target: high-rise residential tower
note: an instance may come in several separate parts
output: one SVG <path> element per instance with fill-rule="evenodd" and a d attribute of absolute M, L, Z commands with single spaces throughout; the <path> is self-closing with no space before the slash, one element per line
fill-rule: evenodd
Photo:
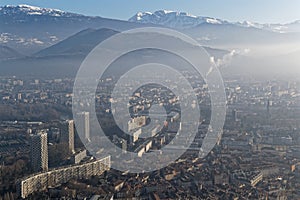
<path fill-rule="evenodd" d="M 74 124 L 74 120 L 68 120 L 62 123 L 62 128 L 60 134 L 60 136 L 61 142 L 65 143 L 69 146 L 68 147 L 70 153 L 74 153 L 75 152 L 74 137 L 75 139 Z"/>
<path fill-rule="evenodd" d="M 90 125 L 89 116 L 89 112 L 83 112 L 78 114 L 78 124 L 76 125 L 77 131 L 79 135 L 83 135 L 86 140 L 89 141 L 90 139 Z"/>
<path fill-rule="evenodd" d="M 47 137 L 47 133 L 43 131 L 41 131 L 36 134 L 32 135 L 31 136 L 30 144 L 31 150 L 31 165 L 34 172 L 47 171 L 48 169 L 48 154 Z"/>

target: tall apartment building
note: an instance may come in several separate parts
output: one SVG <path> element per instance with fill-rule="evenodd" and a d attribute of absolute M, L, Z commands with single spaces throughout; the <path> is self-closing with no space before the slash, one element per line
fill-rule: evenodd
<path fill-rule="evenodd" d="M 67 120 L 67 121 L 63 123 L 64 128 L 63 129 L 61 132 L 61 141 L 66 143 L 68 144 L 69 152 L 73 153 L 75 152 L 74 139 L 75 135 L 74 137 L 74 120 Z"/>
<path fill-rule="evenodd" d="M 30 144 L 31 150 L 31 164 L 33 172 L 37 172 L 44 171 L 42 172 L 48 171 L 48 154 L 47 137 L 47 133 L 43 131 L 41 131 L 36 134 L 32 135 L 31 136 Z"/>
<path fill-rule="evenodd" d="M 88 142 L 90 139 L 90 125 L 89 116 L 89 112 L 81 112 L 83 113 L 78 113 L 78 124 L 76 124 L 77 131 L 79 135 L 84 136 L 84 137 Z"/>

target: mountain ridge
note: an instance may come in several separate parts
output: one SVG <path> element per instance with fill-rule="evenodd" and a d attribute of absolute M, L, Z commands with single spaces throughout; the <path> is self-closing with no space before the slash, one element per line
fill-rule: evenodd
<path fill-rule="evenodd" d="M 8 46 L 25 55 L 31 55 L 43 49 L 51 46 L 82 30 L 89 28 L 96 28 L 94 29 L 107 28 L 122 31 L 134 28 L 142 27 L 146 26 L 139 23 L 133 23 L 116 19 L 112 19 L 95 16 L 87 16 L 79 14 L 66 12 L 56 9 L 43 8 L 25 5 L 19 6 L 4 6 L 0 7 L 0 44 Z"/>
<path fill-rule="evenodd" d="M 166 26 L 170 28 L 180 28 L 178 29 L 192 28 L 196 27 L 202 24 L 213 24 L 226 25 L 230 24 L 250 28 L 255 28 L 260 29 L 277 32 L 288 32 L 289 26 L 295 25 L 300 25 L 300 20 L 296 20 L 292 22 L 284 24 L 277 23 L 271 24 L 273 23 L 260 23 L 248 21 L 246 20 L 242 22 L 231 22 L 224 20 L 212 17 L 198 16 L 190 14 L 186 12 L 177 11 L 163 10 L 158 10 L 154 12 L 137 12 L 135 15 L 128 19 L 128 21 L 132 22 L 148 24 L 156 24 Z M 299 30 L 300 32 L 300 27 Z"/>
<path fill-rule="evenodd" d="M 151 27 L 169 27 L 157 23 L 149 24 L 111 19 L 99 17 L 92 17 L 76 14 L 64 14 L 68 12 L 55 9 L 46 9 L 24 5 L 22 6 L 12 6 L 0 7 L 0 45 L 7 46 L 3 48 L 3 60 L 0 60 L 0 70 L 1 74 L 19 75 L 43 75 L 43 76 L 68 74 L 75 75 L 76 71 L 87 54 L 97 43 L 106 38 L 104 33 L 98 30 L 104 28 L 119 32 L 136 28 Z M 245 67 L 259 73 L 267 66 L 275 72 L 273 65 L 280 69 L 282 65 L 294 67 L 298 64 L 298 51 L 292 56 L 282 56 L 282 62 L 274 62 L 271 57 L 269 63 L 260 61 L 254 56 L 265 57 L 268 55 L 285 55 L 285 52 L 291 52 L 299 49 L 300 41 L 300 21 L 284 25 L 274 32 L 269 30 L 281 25 L 277 24 L 267 27 L 258 27 L 261 25 L 250 22 L 245 22 L 241 24 L 237 24 L 213 18 L 201 18 L 184 12 L 174 13 L 165 10 L 155 14 L 162 16 L 171 15 L 170 19 L 178 21 L 176 22 L 165 21 L 176 24 L 179 20 L 184 25 L 183 29 L 179 31 L 198 41 L 204 47 L 211 47 L 205 49 L 212 55 L 220 60 L 226 53 L 225 60 L 230 55 L 228 51 L 244 52 L 245 49 L 249 50 L 247 56 L 250 60 L 245 62 L 243 57 L 237 64 L 235 69 L 231 69 L 230 72 L 234 72 L 238 69 L 243 72 Z M 197 22 L 196 26 L 189 28 L 189 20 Z M 19 58 L 17 51 L 25 56 Z M 286 29 L 296 31 L 286 33 Z M 140 12 L 139 17 L 144 17 Z M 291 58 L 296 61 L 291 63 Z M 75 39 L 71 37 L 77 34 Z M 268 74 L 272 70 L 266 70 Z M 245 66 L 247 62 L 250 66 Z M 253 70 L 255 65 L 257 70 Z"/>
<path fill-rule="evenodd" d="M 132 22 L 147 23 L 151 23 L 170 27 L 171 28 L 191 28 L 204 23 L 217 24 L 221 24 L 228 23 L 228 22 L 223 20 L 210 17 L 203 17 L 192 15 L 186 12 L 169 11 L 165 10 L 158 10 L 153 13 L 149 12 L 139 12 L 128 20 L 128 21 Z"/>
<path fill-rule="evenodd" d="M 17 14 L 34 15 L 46 15 L 54 17 L 59 17 L 66 16 L 64 17 L 79 16 L 85 16 L 83 15 L 70 12 L 66 12 L 58 9 L 45 8 L 34 6 L 29 5 L 25 4 L 20 4 L 20 5 L 13 6 L 15 5 L 5 5 L 0 7 L 0 15 L 13 15 Z"/>

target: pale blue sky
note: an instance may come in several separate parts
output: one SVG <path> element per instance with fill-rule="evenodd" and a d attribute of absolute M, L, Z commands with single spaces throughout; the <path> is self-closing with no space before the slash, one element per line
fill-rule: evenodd
<path fill-rule="evenodd" d="M 231 21 L 243 21 L 245 20 L 264 23 L 282 23 L 291 22 L 296 20 L 300 20 L 300 0 L 0 0 L 0 5 L 8 5 L 27 4 L 36 6 L 54 8 L 89 15 L 120 19 L 126 20 L 139 11 L 153 11 L 161 9 L 181 11 L 184 11 L 195 15 L 215 17 Z"/>

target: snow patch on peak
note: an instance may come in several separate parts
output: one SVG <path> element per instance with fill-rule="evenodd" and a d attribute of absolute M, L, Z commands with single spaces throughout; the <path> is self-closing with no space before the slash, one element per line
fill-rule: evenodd
<path fill-rule="evenodd" d="M 238 22 L 235 24 L 243 27 L 252 28 L 259 28 L 259 29 L 263 28 L 263 25 L 261 24 L 249 21 L 246 21 L 242 22 Z"/>
<path fill-rule="evenodd" d="M 156 13 L 160 13 L 167 14 L 175 12 L 176 11 L 166 10 L 161 10 L 154 12 Z"/>
<path fill-rule="evenodd" d="M 206 18 L 206 23 L 213 24 L 222 24 L 222 21 L 219 20 L 214 18 Z"/>
<path fill-rule="evenodd" d="M 40 7 L 32 6 L 24 4 L 21 4 L 15 7 L 23 8 L 31 10 L 36 10 L 37 11 L 42 9 Z"/>
<path fill-rule="evenodd" d="M 64 13 L 64 11 L 57 9 L 43 8 L 35 6 L 33 6 L 25 4 L 21 4 L 17 6 L 14 6 L 20 8 L 21 8 L 33 11 L 39 11 L 44 10 L 51 11 L 60 12 Z M 14 7 L 13 5 L 12 7 Z"/>

